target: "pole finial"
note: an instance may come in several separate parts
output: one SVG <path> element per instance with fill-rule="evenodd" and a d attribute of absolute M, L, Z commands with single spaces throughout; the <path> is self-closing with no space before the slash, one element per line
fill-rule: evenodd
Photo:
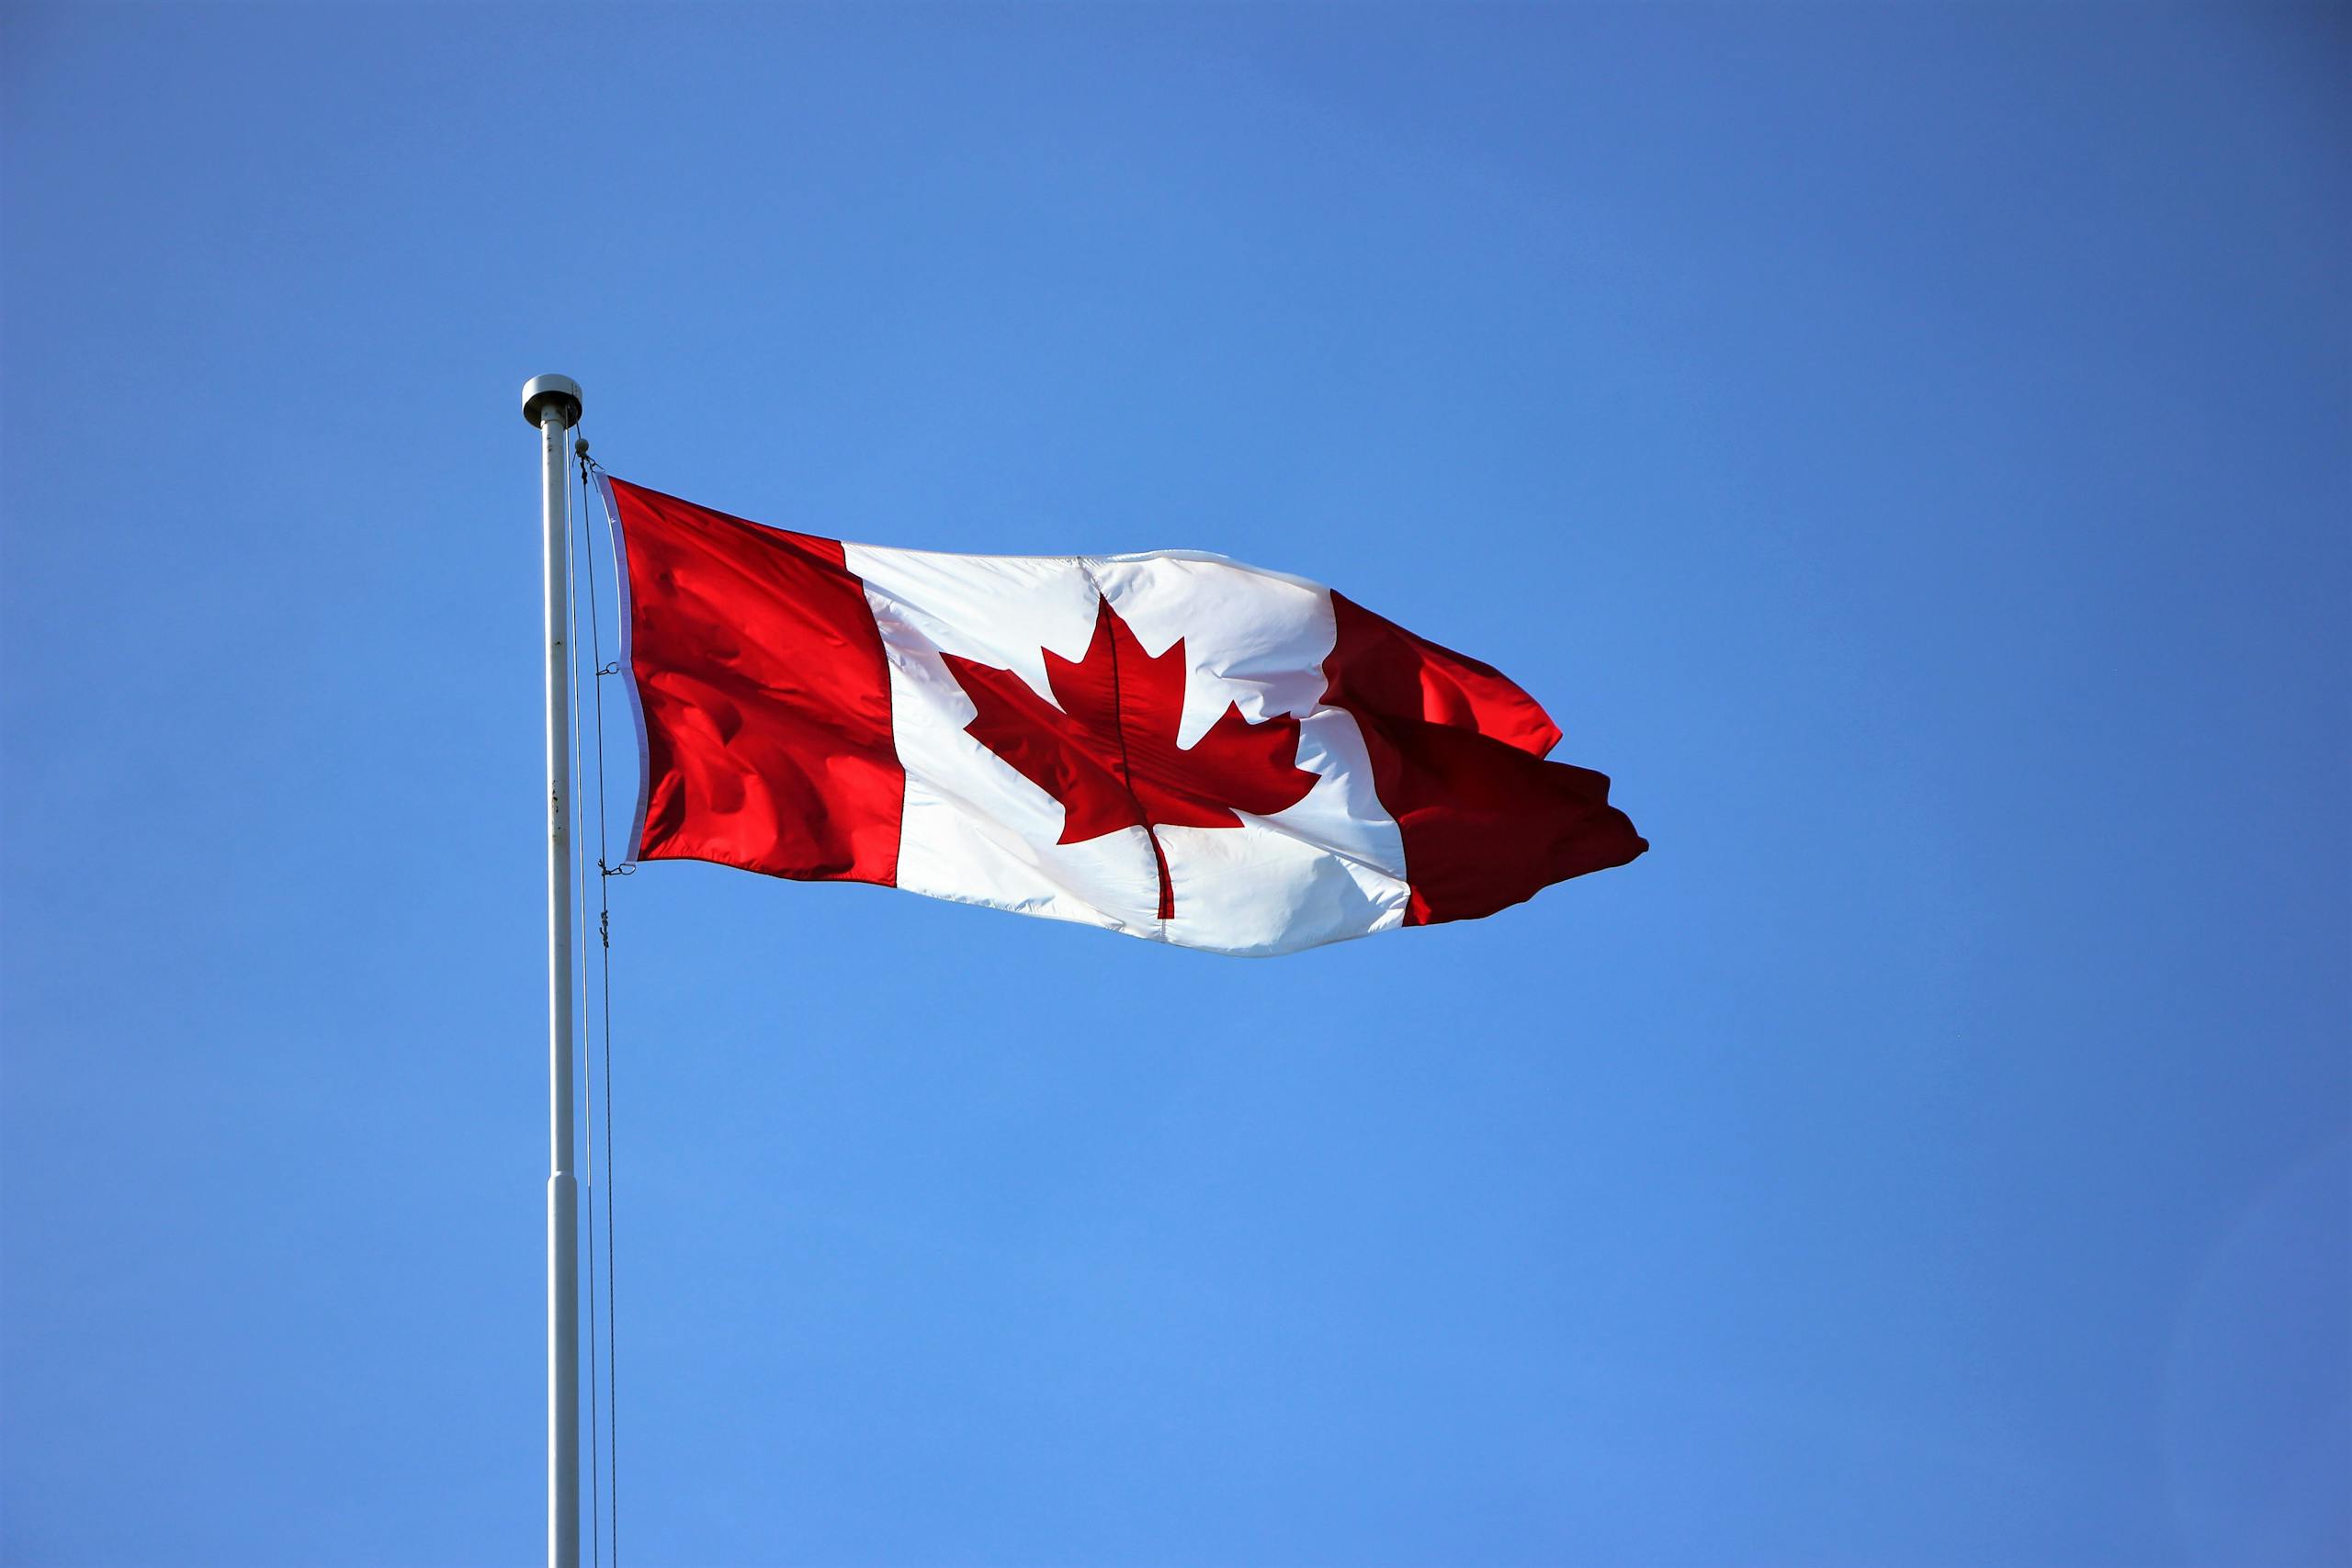
<path fill-rule="evenodd" d="M 560 411 L 564 429 L 576 424 L 582 414 L 582 395 L 578 384 L 568 377 L 558 375 L 543 375 L 527 381 L 523 389 L 522 410 L 526 421 L 536 428 L 542 426 L 544 414 Z"/>

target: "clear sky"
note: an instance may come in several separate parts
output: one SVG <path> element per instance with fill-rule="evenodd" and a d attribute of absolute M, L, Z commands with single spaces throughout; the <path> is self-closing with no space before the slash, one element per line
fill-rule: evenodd
<path fill-rule="evenodd" d="M 1493 919 L 1248 963 L 888 893 L 667 864 L 614 885 L 621 1549 L 640 1565 L 2329 1564 L 2352 1545 L 2352 33 L 2346 8 L 1860 5 L 1634 6 L 7 6 L 0 39 L 0 1558 L 11 1564 L 492 1565 L 541 1551 L 543 1055 L 537 463 L 516 389 L 542 370 L 578 378 L 597 456 L 621 476 L 785 526 L 880 543 L 996 553 L 1202 547 L 1312 576 L 1528 685 L 1657 847 Z"/>

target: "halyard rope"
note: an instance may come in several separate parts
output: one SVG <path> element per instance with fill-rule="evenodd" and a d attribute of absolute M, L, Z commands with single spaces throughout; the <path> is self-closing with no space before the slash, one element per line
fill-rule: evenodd
<path fill-rule="evenodd" d="M 603 658 L 592 538 L 588 579 L 594 679 L 591 685 L 596 747 L 597 852 L 599 905 L 600 1021 L 602 1028 L 602 1111 L 605 1139 L 605 1432 L 610 1481 L 608 1492 L 611 1522 L 612 1562 L 617 1567 L 616 1247 L 615 1233 L 610 912 L 608 878 L 633 871 L 633 864 L 608 865 L 603 678 L 621 672 L 617 663 L 608 667 Z M 586 519 L 591 471 L 595 468 L 583 438 L 577 448 L 582 466 L 583 533 L 594 536 Z M 621 564 L 609 547 L 613 536 L 607 533 L 609 562 L 618 585 Z M 616 594 L 616 610 L 626 602 Z"/>
<path fill-rule="evenodd" d="M 577 679 L 580 619 L 577 589 L 579 571 L 575 550 L 566 550 L 567 658 L 576 676 L 569 684 L 571 725 L 570 823 L 574 875 L 575 934 L 585 926 L 585 888 L 582 884 L 580 845 L 588 810 L 578 784 L 582 775 L 582 731 Z M 592 1564 L 602 1564 L 602 1453 L 598 1390 L 599 1367 L 594 1333 L 598 1308 L 595 1289 L 595 1161 L 592 1122 L 582 1189 L 587 1208 L 590 1370 Z M 584 969 L 575 982 L 577 1016 L 584 1016 L 588 1006 Z M 593 1078 L 587 1078 L 582 1087 L 593 1112 L 594 1101 Z M 586 536 L 583 515 L 578 541 L 584 544 Z M 589 575 L 593 586 L 593 561 Z"/>
<path fill-rule="evenodd" d="M 583 577 L 587 585 L 587 626 L 591 649 L 590 678 L 598 907 L 599 1022 L 602 1030 L 601 1099 L 595 1093 L 594 1063 L 588 1077 L 591 1125 L 587 1142 L 589 1334 L 592 1498 L 592 1562 L 603 1564 L 605 1540 L 612 1541 L 611 1562 L 617 1568 L 617 1430 L 612 1061 L 609 877 L 634 870 L 632 864 L 609 865 L 602 679 L 621 671 L 603 659 L 593 529 L 588 515 L 595 466 L 583 436 L 574 444 L 580 486 L 580 545 L 584 559 L 567 586 L 576 647 L 579 616 L 572 584 Z M 604 1123 L 604 1286 L 602 1306 L 605 1336 L 600 1373 L 595 1330 L 598 1314 L 595 1114 L 600 1106 Z M 573 682 L 575 782 L 581 773 L 578 682 Z M 583 880 L 586 869 L 583 841 L 575 859 Z M 584 886 L 580 889 L 582 928 L 585 926 Z M 576 815 L 583 823 L 590 811 L 583 800 Z M 604 1529 L 608 1506 L 611 1524 L 609 1539 Z M 584 1014 L 586 976 L 581 976 Z M 612 1485 L 603 1485 L 608 1464 Z M 617 586 L 618 558 L 612 560 Z"/>

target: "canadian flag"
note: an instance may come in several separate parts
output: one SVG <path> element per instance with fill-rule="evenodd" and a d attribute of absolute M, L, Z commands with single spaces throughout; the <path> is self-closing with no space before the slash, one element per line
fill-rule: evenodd
<path fill-rule="evenodd" d="M 1544 759 L 1560 733 L 1535 701 L 1489 666 L 1428 642 L 1315 582 L 1202 553 L 1171 550 L 1108 557 L 978 557 L 865 546 L 770 528 L 618 480 L 604 481 L 627 558 L 624 661 L 637 691 L 642 781 L 632 840 L 638 859 L 700 859 L 794 879 L 862 881 L 1227 953 L 1269 955 L 1401 926 L 1485 917 L 1566 877 L 1630 862 L 1648 846 L 1608 799 L 1604 775 Z"/>

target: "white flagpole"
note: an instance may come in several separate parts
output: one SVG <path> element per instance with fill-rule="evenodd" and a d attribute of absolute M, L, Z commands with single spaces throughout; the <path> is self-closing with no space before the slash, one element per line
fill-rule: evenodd
<path fill-rule="evenodd" d="M 567 431 L 580 420 L 581 389 L 567 377 L 549 375 L 530 379 L 523 389 L 523 416 L 542 433 L 546 663 L 546 771 L 549 813 L 548 866 L 550 1107 L 550 1174 L 548 1186 L 548 1568 L 577 1568 L 579 1561 L 577 1187 L 573 1172 L 572 870 L 569 838 L 571 661 L 568 641 L 569 526 Z"/>

